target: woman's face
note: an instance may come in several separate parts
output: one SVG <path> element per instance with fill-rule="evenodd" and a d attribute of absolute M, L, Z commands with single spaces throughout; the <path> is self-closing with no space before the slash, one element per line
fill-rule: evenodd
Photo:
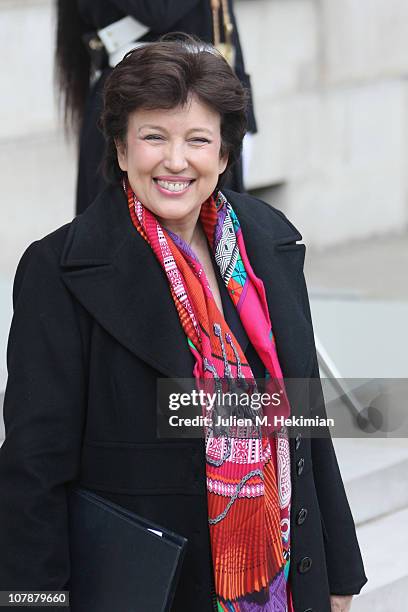
<path fill-rule="evenodd" d="M 137 110 L 129 116 L 126 144 L 117 143 L 118 161 L 121 169 L 127 172 L 130 184 L 140 201 L 161 220 L 177 224 L 197 220 L 201 205 L 215 189 L 219 176 L 226 168 L 228 156 L 220 157 L 221 138 L 220 129 L 220 115 L 193 96 L 187 105 L 169 110 Z"/>

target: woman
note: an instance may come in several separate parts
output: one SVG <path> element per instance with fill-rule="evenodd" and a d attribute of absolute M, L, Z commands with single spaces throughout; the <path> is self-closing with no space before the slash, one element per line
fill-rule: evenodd
<path fill-rule="evenodd" d="M 0 457 L 0 536 L 0 589 L 64 589 L 70 574 L 67 536 L 66 486 L 75 482 L 188 538 L 189 544 L 172 610 L 179 612 L 219 610 L 321 612 L 349 610 L 352 594 L 358 593 L 366 581 L 353 523 L 330 438 L 289 438 L 285 428 L 250 439 L 216 439 L 163 440 L 156 437 L 156 381 L 161 377 L 206 379 L 254 377 L 271 379 L 319 377 L 306 289 L 301 271 L 305 246 L 295 243 L 302 237 L 283 214 L 251 196 L 217 189 L 223 174 L 238 158 L 245 130 L 247 94 L 225 60 L 217 52 L 191 42 L 162 41 L 134 50 L 115 68 L 106 84 L 102 122 L 107 142 L 107 167 L 113 183 L 82 216 L 29 247 L 18 266 L 14 289 L 14 315 L 8 352 L 9 379 L 5 399 L 6 438 Z M 282 407 L 292 409 L 285 395 Z"/>
<path fill-rule="evenodd" d="M 102 133 L 97 127 L 102 107 L 102 90 L 113 64 L 123 57 L 116 51 L 109 56 L 96 32 L 101 32 L 102 39 L 106 40 L 106 27 L 117 24 L 126 16 L 133 18 L 134 33 L 138 41 L 154 41 L 167 32 L 182 32 L 195 35 L 204 41 L 211 43 L 214 37 L 214 15 L 219 18 L 219 37 L 224 40 L 224 25 L 230 21 L 232 26 L 232 44 L 235 51 L 234 69 L 242 84 L 250 90 L 249 76 L 246 72 L 232 0 L 171 0 L 157 0 L 151 3 L 140 0 L 57 0 L 57 24 L 56 58 L 58 85 L 64 99 L 67 119 L 80 134 L 80 149 L 76 201 L 76 213 L 81 214 L 106 186 L 101 167 L 104 150 L 104 141 Z M 233 166 L 227 184 L 236 191 L 243 191 L 242 166 L 240 162 Z M 250 133 L 256 133 L 256 124 L 251 101 L 248 108 L 248 128 Z M 124 43 L 128 39 L 119 37 L 117 43 Z M 90 75 L 95 77 L 90 88 Z M 220 6 L 212 12 L 212 4 Z M 134 45 L 123 44 L 125 50 Z M 131 28 L 129 36 L 133 37 Z"/>

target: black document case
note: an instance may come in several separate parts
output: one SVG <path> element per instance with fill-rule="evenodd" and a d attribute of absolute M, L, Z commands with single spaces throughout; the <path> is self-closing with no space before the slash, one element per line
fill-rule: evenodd
<path fill-rule="evenodd" d="M 69 507 L 71 578 L 68 587 L 70 594 L 71 612 L 169 612 L 187 543 L 185 538 L 156 525 L 137 515 L 87 490 L 76 488 L 71 491 L 69 497 Z M 160 535 L 149 530 L 159 531 Z"/>

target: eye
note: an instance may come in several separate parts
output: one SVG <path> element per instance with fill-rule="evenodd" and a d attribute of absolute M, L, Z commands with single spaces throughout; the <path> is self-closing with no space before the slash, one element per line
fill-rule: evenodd
<path fill-rule="evenodd" d="M 163 138 L 163 137 L 157 134 L 152 134 L 144 137 L 144 140 L 162 140 Z"/>
<path fill-rule="evenodd" d="M 196 137 L 190 140 L 193 142 L 206 143 L 207 143 L 211 142 L 209 140 L 205 138 Z"/>

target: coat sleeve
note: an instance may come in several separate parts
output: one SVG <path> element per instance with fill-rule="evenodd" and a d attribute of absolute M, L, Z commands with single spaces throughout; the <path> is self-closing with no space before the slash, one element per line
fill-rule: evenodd
<path fill-rule="evenodd" d="M 331 595 L 349 595 L 358 594 L 367 581 L 356 533 L 354 521 L 348 502 L 329 430 L 326 428 L 324 437 L 315 437 L 311 439 L 311 448 L 313 472 L 321 516 L 325 547 L 326 563 Z M 321 384 L 315 346 L 311 379 L 311 404 L 312 416 L 327 417 Z M 312 324 L 309 301 L 305 283 L 303 279 L 304 301 L 304 307 L 311 326 Z"/>
<path fill-rule="evenodd" d="M 150 0 L 111 0 L 111 3 L 119 9 L 126 15 L 130 15 L 157 33 L 171 31 L 173 25 L 183 18 L 187 14 L 197 5 L 199 4 L 200 0 L 157 0 L 153 2 Z"/>
<path fill-rule="evenodd" d="M 13 295 L 14 312 L 7 351 L 8 379 L 4 403 L 4 415 L 6 438 L 0 450 L 0 590 L 64 590 L 69 579 L 70 570 L 68 542 L 66 485 L 75 479 L 78 472 L 84 416 L 85 396 L 83 351 L 79 329 L 77 308 L 59 277 L 58 258 L 47 242 L 40 241 L 32 244 L 21 258 L 15 277 Z"/>

